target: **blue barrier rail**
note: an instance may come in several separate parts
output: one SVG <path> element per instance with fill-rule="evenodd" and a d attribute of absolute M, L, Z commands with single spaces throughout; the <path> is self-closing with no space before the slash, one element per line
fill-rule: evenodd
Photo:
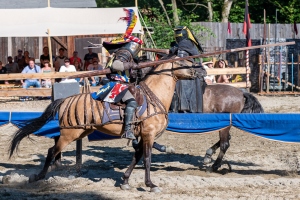
<path fill-rule="evenodd" d="M 213 114 L 191 113 L 186 114 L 170 113 L 169 116 L 169 122 L 167 130 L 175 132 L 188 133 L 201 133 L 215 131 L 229 126 L 233 126 L 245 131 L 268 139 L 286 142 L 300 142 L 300 114 L 286 114 L 288 113 L 280 114 L 240 114 L 242 113 L 235 114 L 223 113 Z M 0 112 L 0 125 L 11 123 L 19 127 L 22 122 L 38 117 L 43 113 L 41 112 Z M 51 138 L 60 135 L 57 115 L 56 118 L 45 125 L 44 127 L 34 134 L 38 136 L 43 136 Z M 88 137 L 90 141 L 95 140 L 99 140 L 119 138 L 119 137 L 110 136 L 97 131 L 91 133 Z"/>

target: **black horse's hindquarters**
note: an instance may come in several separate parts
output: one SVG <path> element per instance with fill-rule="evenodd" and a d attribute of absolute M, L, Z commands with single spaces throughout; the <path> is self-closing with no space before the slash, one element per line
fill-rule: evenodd
<path fill-rule="evenodd" d="M 263 108 L 257 99 L 257 98 L 252 95 L 253 94 L 247 93 L 246 92 L 244 93 L 243 94 L 245 98 L 245 103 L 244 107 L 241 112 L 242 113 L 264 113 L 264 109 Z"/>

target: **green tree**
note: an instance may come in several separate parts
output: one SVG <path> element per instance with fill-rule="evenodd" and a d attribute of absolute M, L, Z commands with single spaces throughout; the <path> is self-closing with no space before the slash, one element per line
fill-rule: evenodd
<path fill-rule="evenodd" d="M 269 2 L 278 8 L 279 13 L 278 15 L 278 19 L 280 23 L 293 23 L 294 21 L 299 22 L 300 22 L 300 4 L 299 0 L 293 0 L 287 1 L 277 0 L 271 1 L 269 0 Z"/>
<path fill-rule="evenodd" d="M 222 22 L 222 13 L 224 9 L 224 3 L 231 1 L 232 3 L 229 11 L 228 20 L 231 22 L 241 23 L 244 19 L 245 0 L 180 0 L 176 0 L 178 10 L 182 11 L 181 12 L 180 16 L 188 16 L 193 15 L 198 17 L 193 18 L 194 22 L 207 21 Z M 268 0 L 264 1 L 260 0 L 248 0 L 249 4 L 249 11 L 252 23 L 263 23 L 263 10 L 266 9 L 267 14 L 266 18 L 268 23 L 275 23 L 276 19 L 275 15 L 276 13 L 276 9 L 278 9 L 278 17 L 277 19 L 278 23 L 291 23 L 295 21 L 299 23 L 300 21 L 300 4 L 299 0 Z M 135 1 L 133 0 L 129 1 L 127 0 L 96 0 L 98 7 L 128 7 L 135 6 Z M 161 5 L 160 6 L 159 0 L 138 0 L 138 6 L 140 10 L 149 10 L 152 8 L 160 9 Z M 172 0 L 161 0 L 164 5 L 168 5 L 172 3 Z M 173 19 L 173 13 L 169 13 L 169 17 Z"/>
<path fill-rule="evenodd" d="M 148 27 L 153 27 L 154 29 L 154 34 L 152 34 L 152 37 L 156 44 L 157 48 L 169 48 L 172 41 L 174 41 L 174 33 L 173 28 L 176 26 L 174 20 L 171 21 L 171 27 L 167 22 L 167 20 L 166 20 L 161 8 L 152 8 L 151 10 L 152 16 L 144 15 L 143 18 L 145 22 Z M 190 28 L 194 33 L 200 35 L 197 33 L 202 32 L 204 32 L 209 33 L 204 35 L 213 35 L 213 33 L 209 30 L 199 25 L 192 25 L 192 22 L 194 22 L 194 19 L 198 17 L 197 15 L 193 14 L 182 16 L 183 12 L 179 9 L 177 10 L 181 26 L 186 26 Z M 167 12 L 170 16 L 173 11 L 171 10 L 173 9 L 168 9 L 167 8 Z M 204 36 L 200 38 L 200 42 L 202 40 L 208 39 Z M 167 5 L 168 8 L 169 8 L 173 5 Z"/>

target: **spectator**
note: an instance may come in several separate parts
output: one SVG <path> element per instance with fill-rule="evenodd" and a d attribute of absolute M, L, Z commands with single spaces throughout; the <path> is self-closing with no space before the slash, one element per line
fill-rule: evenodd
<path fill-rule="evenodd" d="M 21 71 L 22 71 L 26 65 L 25 64 L 25 58 L 22 54 L 23 52 L 20 48 L 18 51 L 18 55 L 14 57 L 14 62 L 18 64 L 20 72 Z"/>
<path fill-rule="evenodd" d="M 98 70 L 102 70 L 103 69 L 102 65 L 98 64 L 98 62 L 95 58 L 92 65 L 91 63 L 88 67 L 88 71 Z M 93 86 L 97 86 L 99 84 L 100 80 L 99 76 L 95 76 L 91 77 L 91 85 Z"/>
<path fill-rule="evenodd" d="M 78 60 L 76 60 L 75 59 L 74 64 L 76 71 L 83 71 L 83 69 L 82 69 Z M 79 82 L 80 86 L 83 86 L 83 78 L 75 78 L 76 81 Z"/>
<path fill-rule="evenodd" d="M 92 64 L 92 62 L 90 62 L 90 59 L 97 58 L 99 61 L 98 54 L 93 52 L 91 47 L 93 46 L 89 46 L 88 51 L 88 52 L 89 53 L 85 54 L 84 59 L 84 70 L 87 70 L 88 65 Z"/>
<path fill-rule="evenodd" d="M 25 66 L 28 66 L 29 64 L 30 57 L 29 56 L 29 52 L 27 51 L 24 52 Z"/>
<path fill-rule="evenodd" d="M 60 71 L 60 67 L 64 65 L 65 63 L 64 61 L 67 57 L 64 55 L 65 51 L 63 48 L 60 48 L 59 51 L 59 56 L 56 57 L 54 63 L 55 71 Z"/>
<path fill-rule="evenodd" d="M 73 57 L 70 58 L 70 64 L 73 65 L 74 65 L 75 61 L 77 60 L 79 62 L 80 68 L 81 68 L 83 64 L 81 58 L 78 57 L 78 52 L 76 51 L 73 52 Z"/>
<path fill-rule="evenodd" d="M 41 69 L 42 73 L 50 73 L 52 70 L 50 65 L 49 60 L 44 60 L 43 63 L 44 63 L 44 67 Z M 52 88 L 52 80 L 50 79 L 43 79 L 42 82 L 42 86 L 46 88 Z"/>
<path fill-rule="evenodd" d="M 70 61 L 67 57 L 64 61 L 64 65 L 61 66 L 59 72 L 76 72 L 76 69 L 74 65 L 70 65 Z M 62 79 L 61 83 L 62 82 L 78 82 L 74 79 Z"/>
<path fill-rule="evenodd" d="M 229 83 L 230 76 L 225 74 L 224 75 L 220 75 L 216 77 L 217 83 Z M 222 59 L 218 61 L 217 66 L 220 68 L 225 68 L 227 67 L 226 62 Z"/>
<path fill-rule="evenodd" d="M 207 84 L 211 84 L 216 82 L 215 79 L 215 75 L 208 75 L 204 77 L 204 79 Z M 213 62 L 211 61 L 206 61 L 208 62 L 203 62 L 202 64 L 205 69 L 213 69 Z"/>
<path fill-rule="evenodd" d="M 78 71 L 83 71 L 82 67 L 81 69 L 82 64 L 81 66 L 78 60 L 75 60 L 73 64 L 75 67 L 77 72 Z"/>
<path fill-rule="evenodd" d="M 43 69 L 44 65 L 44 61 L 47 60 L 49 61 L 50 60 L 49 49 L 46 45 L 43 49 L 43 53 L 44 54 L 40 55 L 40 60 L 41 66 Z"/>
<path fill-rule="evenodd" d="M 6 70 L 7 68 L 7 73 L 19 73 L 19 65 L 16 63 L 12 62 L 13 58 L 12 60 L 12 56 L 8 56 L 8 64 L 5 65 Z"/>
<path fill-rule="evenodd" d="M 6 74 L 7 72 L 7 71 L 6 67 L 3 67 L 2 62 L 1 60 L 0 63 L 0 74 Z M 3 83 L 8 84 L 8 81 L 4 81 L 2 80 L 1 79 L 0 84 L 5 84 Z"/>
<path fill-rule="evenodd" d="M 30 59 L 29 64 L 29 65 L 24 68 L 22 72 L 23 73 L 41 73 L 41 69 L 40 66 L 36 65 L 35 64 L 34 59 Z M 23 86 L 23 88 L 27 88 L 26 89 L 30 87 L 31 86 L 38 88 L 42 87 L 41 86 L 40 80 L 36 79 L 27 79 L 26 78 L 25 83 L 22 79 L 21 82 Z"/>

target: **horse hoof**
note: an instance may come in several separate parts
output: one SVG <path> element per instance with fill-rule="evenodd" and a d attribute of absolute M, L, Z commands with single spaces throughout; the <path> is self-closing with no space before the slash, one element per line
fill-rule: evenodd
<path fill-rule="evenodd" d="M 217 172 L 219 168 L 218 166 L 211 165 L 213 166 L 211 167 L 213 172 Z"/>
<path fill-rule="evenodd" d="M 120 186 L 122 190 L 130 190 L 133 188 L 128 184 L 121 184 L 121 186 Z"/>
<path fill-rule="evenodd" d="M 207 167 L 206 170 L 207 173 L 212 173 L 213 171 L 212 167 Z"/>
<path fill-rule="evenodd" d="M 9 175 L 5 175 L 4 177 L 3 175 L 2 182 L 4 184 L 9 184 L 11 180 L 11 176 Z"/>
<path fill-rule="evenodd" d="M 162 191 L 158 188 L 160 187 L 153 187 L 155 188 L 151 188 L 150 192 L 159 193 Z"/>
<path fill-rule="evenodd" d="M 166 153 L 172 153 L 170 154 L 175 153 L 175 149 L 173 147 L 169 146 L 167 146 L 166 149 Z"/>
<path fill-rule="evenodd" d="M 203 161 L 204 164 L 208 164 L 212 162 L 212 159 L 207 157 L 205 157 Z"/>
<path fill-rule="evenodd" d="M 30 175 L 29 179 L 29 183 L 30 183 L 34 182 L 38 180 L 38 176 L 35 174 L 31 174 L 33 175 Z"/>

